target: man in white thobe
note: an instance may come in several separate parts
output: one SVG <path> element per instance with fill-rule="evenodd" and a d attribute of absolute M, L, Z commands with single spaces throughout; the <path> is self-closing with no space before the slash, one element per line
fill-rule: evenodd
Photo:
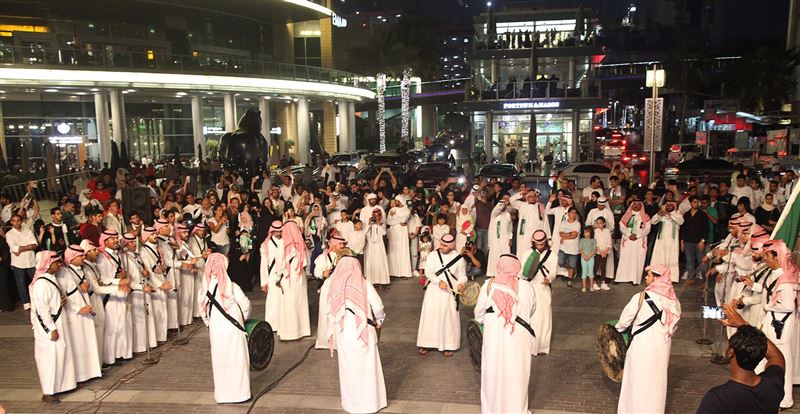
<path fill-rule="evenodd" d="M 494 276 L 498 259 L 501 255 L 510 253 L 513 233 L 513 224 L 510 214 L 508 210 L 510 203 L 508 195 L 504 195 L 502 200 L 495 206 L 491 213 L 491 217 L 488 230 L 488 254 L 487 271 L 486 276 L 490 277 Z"/>
<path fill-rule="evenodd" d="M 214 398 L 217 403 L 238 403 L 251 399 L 249 371 L 249 358 L 248 341 L 244 326 L 250 312 L 250 301 L 238 285 L 231 280 L 227 273 L 228 259 L 220 253 L 213 253 L 208 256 L 203 278 L 204 293 L 200 300 L 200 305 L 203 310 L 202 316 L 204 323 L 208 326 L 214 387 Z M 229 318 L 237 322 L 234 324 Z"/>
<path fill-rule="evenodd" d="M 597 201 L 597 207 L 590 210 L 588 213 L 584 224 L 587 226 L 595 226 L 597 218 L 602 217 L 605 219 L 606 227 L 613 235 L 615 228 L 615 222 L 613 213 L 608 205 L 606 197 L 600 197 Z"/>
<path fill-rule="evenodd" d="M 125 233 L 122 237 L 123 242 L 122 267 L 126 270 L 131 290 L 130 307 L 131 311 L 133 353 L 141 353 L 157 346 L 155 330 L 155 322 L 152 311 L 152 297 L 157 288 L 151 285 L 149 278 L 150 272 L 146 269 L 138 255 L 137 242 L 137 236 L 133 233 Z"/>
<path fill-rule="evenodd" d="M 531 366 L 531 356 L 534 346 L 534 331 L 531 325 L 536 302 L 533 286 L 518 279 L 521 268 L 520 261 L 513 255 L 503 255 L 499 260 L 495 278 L 486 281 L 483 285 L 474 310 L 475 319 L 483 325 L 483 339 L 481 357 L 481 411 L 486 414 L 503 413 L 528 413 L 528 394 Z"/>
<path fill-rule="evenodd" d="M 127 300 L 130 289 L 127 285 L 125 289 L 117 289 L 114 294 L 108 294 L 105 305 L 105 320 L 103 353 L 102 358 L 104 363 L 111 365 L 115 363 L 117 358 L 132 359 L 132 328 L 129 324 L 131 315 L 128 307 Z M 107 230 L 102 231 L 99 241 L 101 248 L 97 261 L 97 269 L 102 283 L 106 285 L 120 285 L 122 280 L 128 281 L 126 272 L 121 265 L 121 260 L 118 253 L 119 241 L 119 234 L 114 230 Z"/>
<path fill-rule="evenodd" d="M 207 245 L 206 236 L 206 225 L 198 222 L 192 230 L 189 239 L 187 243 L 189 250 L 193 256 L 199 258 L 195 265 L 196 269 L 194 285 L 196 289 L 194 294 L 192 307 L 193 311 L 193 317 L 198 318 L 202 315 L 201 309 L 199 305 L 199 299 L 204 293 L 202 290 L 202 278 L 205 261 L 210 253 Z"/>
<path fill-rule="evenodd" d="M 262 244 L 260 250 L 261 255 L 260 268 L 260 283 L 261 289 L 266 295 L 265 313 L 264 320 L 269 323 L 274 332 L 278 332 L 279 316 L 282 292 L 277 284 L 282 278 L 286 276 L 286 268 L 283 256 L 284 254 L 284 248 L 282 236 L 282 232 L 283 222 L 276 220 L 272 222 L 267 238 Z"/>
<path fill-rule="evenodd" d="M 166 220 L 156 220 L 154 227 L 158 235 L 157 240 L 157 245 L 161 255 L 162 262 L 165 267 L 165 278 L 172 284 L 173 289 L 165 291 L 166 295 L 167 315 L 167 325 L 168 329 L 178 329 L 178 296 L 180 265 L 176 251 L 177 245 L 170 235 L 173 228 Z"/>
<path fill-rule="evenodd" d="M 647 285 L 644 291 L 633 295 L 623 310 L 615 327 L 620 332 L 632 328 L 632 337 L 626 356 L 624 365 L 625 369 L 618 404 L 618 414 L 665 413 L 667 390 L 667 379 L 672 337 L 681 314 L 681 308 L 672 286 L 672 281 L 669 268 L 663 265 L 656 264 L 648 267 L 645 280 Z"/>
<path fill-rule="evenodd" d="M 63 311 L 62 317 L 66 316 L 70 346 L 75 368 L 75 378 L 78 383 L 101 376 L 101 365 L 93 318 L 94 314 L 88 294 L 90 285 L 83 273 L 82 266 L 85 252 L 77 245 L 69 245 L 65 251 L 65 265 L 60 267 L 56 274 L 56 278 L 67 299 Z"/>
<path fill-rule="evenodd" d="M 528 190 L 524 193 L 520 192 L 510 197 L 511 206 L 517 210 L 519 219 L 517 234 L 517 240 L 525 242 L 518 242 L 516 248 L 516 256 L 521 258 L 526 255 L 532 248 L 531 244 L 527 242 L 536 230 L 542 230 L 546 233 L 550 230 L 546 220 L 547 216 L 544 211 L 544 205 L 539 202 L 539 190 Z M 523 196 L 525 201 L 523 202 Z"/>
<path fill-rule="evenodd" d="M 328 249 L 315 259 L 315 264 L 314 277 L 323 281 L 319 291 L 320 297 L 319 301 L 318 314 L 317 336 L 315 344 L 315 348 L 320 349 L 328 349 L 332 344 L 332 349 L 336 350 L 336 343 L 330 344 L 328 342 L 329 336 L 327 332 L 328 293 L 330 288 L 330 277 L 336 265 L 339 251 L 346 246 L 346 240 L 339 235 L 335 235 L 328 240 Z"/>
<path fill-rule="evenodd" d="M 650 230 L 650 218 L 644 211 L 641 201 L 634 199 L 626 212 L 622 217 L 619 224 L 621 233 L 620 256 L 619 265 L 616 274 L 616 282 L 620 283 L 625 282 L 632 282 L 635 286 L 641 282 L 643 269 L 647 251 L 647 236 Z"/>
<path fill-rule="evenodd" d="M 381 217 L 386 217 L 385 211 L 377 202 L 377 195 L 374 193 L 370 193 L 365 196 L 366 202 L 364 206 L 360 209 L 359 218 L 362 223 L 367 226 L 370 220 L 373 216 L 373 212 L 375 209 L 379 209 L 381 213 Z M 383 226 L 385 229 L 385 221 Z"/>
<path fill-rule="evenodd" d="M 532 285 L 536 298 L 536 305 L 531 324 L 536 334 L 532 351 L 534 355 L 548 354 L 550 350 L 550 345 L 552 333 L 552 292 L 551 283 L 556 279 L 558 264 L 558 254 L 549 248 L 546 233 L 542 230 L 534 232 L 532 240 L 533 248 L 523 259 L 520 277 Z"/>
<path fill-rule="evenodd" d="M 438 250 L 430 253 L 426 261 L 425 270 L 425 276 L 428 281 L 423 301 L 417 340 L 418 352 L 422 355 L 427 354 L 430 349 L 436 349 L 443 352 L 444 357 L 449 357 L 460 348 L 461 329 L 456 292 L 460 291 L 467 282 L 465 262 L 455 250 L 455 237 L 449 234 L 441 238 Z"/>
<path fill-rule="evenodd" d="M 678 283 L 680 275 L 679 266 L 680 242 L 680 227 L 684 221 L 683 216 L 676 208 L 674 201 L 669 201 L 664 204 L 656 215 L 650 221 L 651 225 L 661 223 L 654 246 L 651 258 L 651 263 L 669 266 L 674 283 Z"/>
<path fill-rule="evenodd" d="M 76 388 L 75 371 L 72 353 L 68 348 L 70 343 L 68 337 L 62 304 L 65 300 L 54 275 L 59 267 L 59 255 L 51 251 L 42 251 L 36 254 L 36 271 L 29 288 L 31 303 L 30 316 L 34 334 L 34 342 L 35 360 L 41 387 L 43 392 L 42 401 L 52 404 L 56 404 L 61 401 L 55 394 L 71 390 Z"/>
<path fill-rule="evenodd" d="M 395 206 L 390 209 L 388 215 L 386 216 L 388 243 L 387 257 L 390 276 L 406 278 L 410 278 L 412 274 L 410 255 L 410 249 L 407 225 L 411 214 L 411 210 L 407 207 L 405 196 L 398 194 L 395 198 Z"/>
<path fill-rule="evenodd" d="M 142 244 L 139 251 L 141 259 L 145 268 L 150 272 L 150 281 L 158 289 L 153 294 L 151 300 L 153 317 L 157 342 L 165 342 L 167 338 L 168 325 L 167 314 L 167 291 L 173 290 L 173 284 L 166 276 L 166 270 L 160 250 L 157 244 L 157 236 L 155 228 L 151 227 L 147 227 L 142 230 L 141 237 Z"/>
<path fill-rule="evenodd" d="M 347 413 L 368 413 L 377 412 L 388 405 L 386 390 L 378 346 L 378 334 L 385 319 L 384 306 L 374 287 L 366 281 L 357 258 L 350 256 L 343 256 L 330 277 L 331 285 L 326 301 L 328 342 L 338 344 L 337 356 L 342 407 Z"/>
<path fill-rule="evenodd" d="M 80 246 L 84 251 L 83 274 L 90 285 L 88 293 L 92 309 L 95 313 L 93 320 L 98 350 L 98 363 L 102 365 L 105 324 L 105 311 L 102 298 L 108 294 L 112 294 L 119 289 L 126 289 L 123 285 L 128 280 L 122 280 L 120 286 L 108 285 L 110 286 L 101 285 L 98 271 L 96 267 L 96 261 L 99 254 L 99 249 L 90 240 L 82 240 Z"/>

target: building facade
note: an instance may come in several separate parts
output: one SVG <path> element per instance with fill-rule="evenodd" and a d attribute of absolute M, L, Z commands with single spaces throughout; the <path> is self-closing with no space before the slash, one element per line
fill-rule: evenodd
<path fill-rule="evenodd" d="M 0 33 L 0 147 L 12 166 L 25 155 L 32 160 L 43 157 L 46 142 L 56 145 L 60 166 L 82 166 L 85 160 L 108 162 L 111 156 L 111 142 L 125 143 L 132 160 L 156 160 L 179 153 L 186 157 L 214 155 L 221 134 L 236 129 L 238 118 L 251 108 L 261 111 L 262 133 L 270 139 L 275 157 L 287 153 L 300 162 L 309 162 L 316 153 L 355 150 L 355 104 L 375 97 L 358 75 L 334 69 L 333 40 L 337 27 L 346 24 L 331 8 L 331 0 L 270 0 L 234 3 L 175 0 L 170 2 L 75 0 L 1 0 Z"/>
<path fill-rule="evenodd" d="M 600 84 L 593 76 L 593 66 L 601 60 L 602 49 L 595 44 L 596 22 L 590 9 L 544 9 L 522 2 L 505 7 L 502 11 L 487 11 L 475 18 L 475 38 L 472 51 L 467 57 L 472 73 L 472 83 L 467 86 L 465 101 L 458 106 L 471 116 L 472 132 L 477 150 L 485 153 L 488 159 L 501 157 L 512 149 L 516 150 L 517 158 L 538 160 L 547 155 L 552 155 L 556 161 L 568 162 L 582 160 L 594 141 L 592 129 L 594 109 L 607 106 L 602 98 Z"/>

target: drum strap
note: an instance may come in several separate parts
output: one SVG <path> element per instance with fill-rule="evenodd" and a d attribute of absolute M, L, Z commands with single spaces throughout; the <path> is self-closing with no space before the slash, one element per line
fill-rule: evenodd
<path fill-rule="evenodd" d="M 376 328 L 377 328 L 377 325 L 375 321 L 370 318 L 367 318 L 367 322 L 369 326 L 370 325 Z M 344 308 L 348 311 L 354 315 L 356 315 L 354 311 L 350 308 Z"/>
<path fill-rule="evenodd" d="M 460 309 L 459 308 L 459 303 L 457 295 L 454 291 L 455 290 L 452 283 L 450 279 L 451 274 L 449 270 L 449 267 L 462 258 L 462 255 L 457 255 L 455 258 L 445 265 L 443 257 L 440 251 L 437 250 L 438 257 L 440 262 L 443 266 L 440 270 L 436 272 L 437 276 L 443 272 L 444 272 L 446 281 L 449 287 L 453 292 L 452 294 L 455 300 L 456 306 L 456 310 Z"/>
<path fill-rule="evenodd" d="M 225 318 L 229 321 L 238 329 L 246 333 L 246 329 L 236 320 L 225 311 L 216 299 L 215 296 L 217 291 L 218 285 L 213 288 L 214 289 L 213 293 L 206 291 L 206 296 L 209 300 L 212 305 L 218 309 Z M 209 316 L 210 318 L 211 309 L 209 309 Z"/>
<path fill-rule="evenodd" d="M 780 320 L 775 317 L 775 312 L 771 310 L 772 320 L 771 324 L 775 332 L 777 340 L 780 340 L 782 335 L 785 323 L 791 315 L 791 312 L 787 312 L 784 317 Z"/>
<path fill-rule="evenodd" d="M 662 315 L 662 311 L 658 309 L 654 302 L 647 293 L 644 293 L 644 300 L 655 314 L 639 325 L 639 329 L 631 333 L 632 338 L 633 337 L 641 333 L 653 325 L 660 320 Z"/>
<path fill-rule="evenodd" d="M 43 320 L 36 310 L 37 315 L 36 316 L 39 322 L 45 333 L 50 333 L 49 329 L 45 325 Z M 51 314 L 51 317 L 54 323 L 58 320 L 63 309 L 63 307 L 59 305 L 59 308 L 56 314 Z M 63 295 L 59 286 L 51 280 L 46 278 L 40 278 L 40 280 L 44 280 L 48 282 L 55 287 L 58 292 L 61 297 Z"/>
<path fill-rule="evenodd" d="M 515 321 L 515 322 L 519 324 L 525 329 L 535 338 L 536 336 L 534 331 L 532 327 L 524 320 L 518 316 L 516 316 Z M 491 307 L 487 308 L 486 313 L 495 313 L 494 307 Z"/>
<path fill-rule="evenodd" d="M 548 248 L 546 252 L 543 257 L 540 257 L 539 262 L 536 269 L 533 274 L 528 281 L 532 281 L 533 278 L 542 270 L 544 276 L 548 278 L 549 272 L 549 268 L 544 267 L 547 260 L 552 252 L 552 250 Z"/>

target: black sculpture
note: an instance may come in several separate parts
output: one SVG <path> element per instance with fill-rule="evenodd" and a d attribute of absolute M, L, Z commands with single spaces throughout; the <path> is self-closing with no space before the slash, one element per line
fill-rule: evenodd
<path fill-rule="evenodd" d="M 232 132 L 226 132 L 221 138 L 219 152 L 221 166 L 238 172 L 247 184 L 252 177 L 258 175 L 266 167 L 269 157 L 269 144 L 261 132 L 261 120 L 260 111 L 253 109 L 249 109 L 239 120 L 238 128 Z"/>

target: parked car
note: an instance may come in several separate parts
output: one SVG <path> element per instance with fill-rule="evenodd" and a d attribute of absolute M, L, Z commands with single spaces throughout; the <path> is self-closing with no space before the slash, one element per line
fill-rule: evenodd
<path fill-rule="evenodd" d="M 725 180 L 729 181 L 732 173 L 735 167 L 733 163 L 723 159 L 707 159 L 702 157 L 698 157 L 687 161 L 682 162 L 673 167 L 666 168 L 664 172 L 665 178 L 670 179 L 675 179 L 679 181 L 687 181 L 692 177 L 701 178 L 708 173 L 712 180 L 716 182 Z"/>
<path fill-rule="evenodd" d="M 290 173 L 292 174 L 296 183 L 300 183 L 302 180 L 304 170 L 306 167 L 302 165 L 294 165 L 290 167 L 278 171 L 278 178 Z M 320 184 L 322 180 L 321 174 L 321 168 L 317 166 L 311 166 L 308 168 L 312 168 L 312 176 L 315 181 Z"/>
<path fill-rule="evenodd" d="M 757 163 L 758 157 L 758 149 L 751 149 L 729 148 L 726 153 L 725 159 L 735 164 L 741 164 L 746 167 L 758 167 Z"/>
<path fill-rule="evenodd" d="M 414 173 L 415 182 L 421 180 L 425 188 L 434 188 L 441 180 L 445 180 L 454 176 L 454 171 L 449 163 L 441 162 L 427 162 L 418 165 Z"/>
<path fill-rule="evenodd" d="M 513 179 L 520 179 L 521 176 L 519 171 L 515 165 L 506 163 L 493 163 L 483 166 L 479 171 L 479 175 L 480 175 L 486 178 L 497 178 L 509 182 Z"/>
<path fill-rule="evenodd" d="M 611 168 L 604 164 L 595 162 L 574 163 L 562 170 L 567 179 L 571 180 L 575 180 L 577 188 L 581 189 L 586 187 L 590 184 L 591 177 L 596 176 L 600 177 L 604 183 L 608 183 L 608 179 L 611 172 Z"/>
<path fill-rule="evenodd" d="M 358 167 L 359 163 L 366 153 L 366 151 L 355 151 L 357 152 L 343 153 L 337 153 L 331 156 L 329 160 L 330 163 L 338 167 Z"/>
<path fill-rule="evenodd" d="M 370 154 L 365 157 L 365 162 L 367 166 L 384 167 L 402 166 L 405 171 L 407 171 L 407 164 L 405 156 L 392 152 L 386 152 L 384 153 Z"/>
<path fill-rule="evenodd" d="M 621 158 L 626 148 L 626 141 L 623 139 L 613 139 L 608 141 L 603 145 L 602 150 L 603 157 L 607 159 L 616 159 Z"/>
<path fill-rule="evenodd" d="M 382 167 L 376 166 L 369 166 L 369 165 L 363 168 L 362 168 L 357 171 L 355 176 L 357 180 L 365 180 L 371 182 L 378 174 L 381 168 L 387 168 L 391 169 L 401 186 L 408 183 L 408 176 L 407 172 L 404 168 L 404 166 L 386 166 Z"/>
<path fill-rule="evenodd" d="M 622 157 L 622 163 L 627 166 L 633 167 L 646 164 L 649 158 L 647 154 L 640 150 L 630 150 L 630 149 L 623 152 Z"/>

